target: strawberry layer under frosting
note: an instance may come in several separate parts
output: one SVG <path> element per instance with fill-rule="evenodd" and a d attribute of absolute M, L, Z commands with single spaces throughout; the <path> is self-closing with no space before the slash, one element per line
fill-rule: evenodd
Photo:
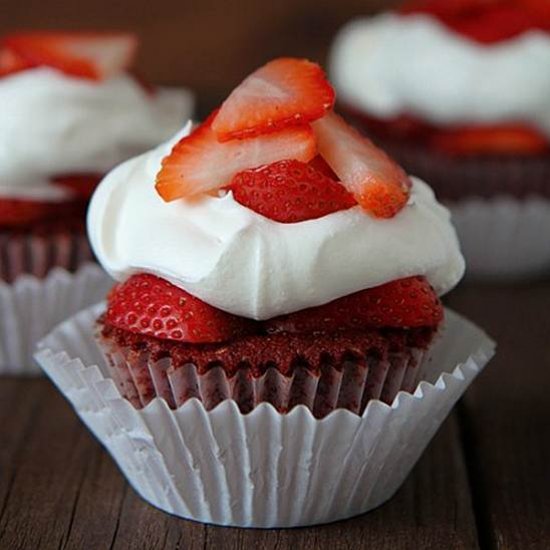
<path fill-rule="evenodd" d="M 154 182 L 162 161 L 175 143 L 190 131 L 189 123 L 178 135 L 158 148 L 124 163 L 107 175 L 93 197 L 88 216 L 88 229 L 92 245 L 99 261 L 120 282 L 137 272 L 149 272 L 165 279 L 214 307 L 248 318 L 265 319 L 326 303 L 351 293 L 412 275 L 425 275 L 439 296 L 451 289 L 463 275 L 464 263 L 448 211 L 438 204 L 430 188 L 414 177 L 409 203 L 391 219 L 374 218 L 358 206 L 311 220 L 295 223 L 280 223 L 269 219 L 238 203 L 230 192 L 165 203 L 155 190 Z"/>
<path fill-rule="evenodd" d="M 185 89 L 158 89 L 152 94 L 130 76 L 123 74 L 100 82 L 71 77 L 51 68 L 39 68 L 23 71 L 0 79 L 0 197 L 53 202 L 64 201 L 71 192 L 50 183 L 52 176 L 74 173 L 104 173 L 118 163 L 146 150 L 171 136 L 191 114 L 193 99 Z"/>
<path fill-rule="evenodd" d="M 550 33 L 534 29 L 505 40 L 488 44 L 479 43 L 450 29 L 436 18 L 426 14 L 402 15 L 386 13 L 374 17 L 355 20 L 344 27 L 336 38 L 331 55 L 331 75 L 341 102 L 381 119 L 391 120 L 406 113 L 437 126 L 501 124 L 518 122 L 528 124 L 550 138 L 550 70 Z"/>

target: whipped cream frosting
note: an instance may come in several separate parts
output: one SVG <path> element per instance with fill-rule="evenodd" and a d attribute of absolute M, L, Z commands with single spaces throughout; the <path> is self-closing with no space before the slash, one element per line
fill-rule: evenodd
<path fill-rule="evenodd" d="M 163 159 L 179 139 L 190 131 L 189 123 L 180 134 L 158 148 L 122 164 L 108 174 L 94 194 L 88 214 L 88 230 L 93 249 L 104 268 L 119 282 L 137 272 L 148 272 L 164 278 L 215 307 L 234 314 L 256 319 L 265 319 L 325 303 L 354 292 L 411 275 L 425 275 L 438 293 L 442 294 L 451 289 L 463 275 L 464 263 L 448 211 L 437 202 L 431 189 L 419 179 L 414 178 L 410 202 L 392 219 L 378 219 L 371 217 L 358 206 L 316 219 L 290 224 L 275 222 L 239 204 L 230 191 L 189 201 L 164 202 L 154 189 L 155 177 Z"/>
<path fill-rule="evenodd" d="M 49 201 L 64 201 L 70 192 L 49 183 L 51 176 L 70 173 L 104 173 L 120 162 L 149 149 L 173 135 L 190 116 L 193 104 L 191 94 L 183 89 L 157 89 L 152 96 L 131 76 L 123 74 L 101 82 L 96 82 L 70 77 L 51 68 L 39 68 L 25 71 L 0 79 L 0 196 Z"/>
<path fill-rule="evenodd" d="M 490 45 L 481 45 L 454 32 L 432 17 L 423 14 L 404 16 L 387 13 L 374 17 L 355 20 L 345 26 L 339 33 L 334 43 L 331 54 L 330 72 L 341 101 L 383 119 L 388 119 L 404 113 L 415 115 L 437 125 L 475 123 L 500 123 L 519 121 L 531 124 L 550 137 L 550 35 L 541 31 L 533 30 L 508 40 Z"/>

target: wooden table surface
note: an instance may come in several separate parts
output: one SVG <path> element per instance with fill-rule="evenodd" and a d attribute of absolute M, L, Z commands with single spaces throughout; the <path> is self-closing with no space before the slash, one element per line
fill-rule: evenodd
<path fill-rule="evenodd" d="M 550 282 L 526 286 L 464 286 L 455 291 L 447 303 L 485 328 L 498 342 L 497 355 L 449 417 L 397 495 L 383 507 L 358 518 L 315 528 L 261 531 L 212 527 L 174 518 L 147 505 L 129 487 L 110 459 L 47 380 L 0 379 L 0 549 L 101 549 L 105 548 L 254 549 L 396 549 L 549 549 L 550 542 Z"/>

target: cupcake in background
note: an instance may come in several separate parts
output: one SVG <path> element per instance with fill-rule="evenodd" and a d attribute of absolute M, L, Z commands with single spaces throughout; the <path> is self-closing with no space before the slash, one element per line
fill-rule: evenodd
<path fill-rule="evenodd" d="M 105 290 L 105 284 L 91 285 L 89 277 L 99 281 L 99 268 L 86 265 L 93 257 L 85 232 L 85 216 L 88 200 L 103 175 L 117 164 L 155 145 L 173 135 L 191 115 L 193 101 L 189 92 L 183 89 L 156 88 L 140 81 L 130 71 L 138 44 L 137 38 L 131 33 L 43 32 L 7 34 L 0 42 L 0 215 L 0 367 L 16 372 L 31 362 L 32 340 L 42 336 L 61 319 L 99 298 L 98 290 Z M 49 281 L 55 268 L 64 269 L 55 271 L 63 282 Z M 67 292 L 54 298 L 50 287 Z M 27 298 L 31 286 L 37 294 L 33 299 Z M 78 274 L 79 269 L 86 269 L 86 273 Z"/>
<path fill-rule="evenodd" d="M 540 0 L 414 0 L 404 4 L 399 10 L 352 21 L 339 32 L 332 47 L 330 67 L 341 105 L 354 122 L 398 159 L 408 171 L 430 182 L 439 198 L 450 207 L 468 266 L 468 276 L 489 279 L 529 278 L 550 273 L 550 156 L 550 12 L 547 2 Z"/>
<path fill-rule="evenodd" d="M 104 301 L 81 312 L 55 329 L 42 343 L 36 358 L 118 463 L 134 488 L 149 502 L 173 514 L 211 523 L 257 527 L 286 527 L 327 522 L 362 513 L 384 502 L 395 492 L 455 402 L 492 354 L 493 345 L 479 329 L 442 307 L 438 297 L 454 288 L 464 273 L 464 263 L 448 211 L 438 203 L 427 184 L 406 174 L 400 166 L 333 112 L 334 92 L 319 65 L 300 58 L 275 59 L 248 76 L 200 126 L 187 125 L 179 135 L 153 150 L 120 165 L 107 175 L 93 196 L 88 215 L 89 237 L 99 261 L 118 282 Z"/>

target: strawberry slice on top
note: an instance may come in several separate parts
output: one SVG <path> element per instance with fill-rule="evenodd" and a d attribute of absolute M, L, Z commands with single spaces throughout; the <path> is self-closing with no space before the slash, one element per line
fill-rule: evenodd
<path fill-rule="evenodd" d="M 128 68 L 134 60 L 137 44 L 137 37 L 131 33 L 63 32 L 52 32 L 45 31 L 39 32 L 18 33 L 6 36 L 2 42 L 2 51 L 8 51 L 23 68 L 46 66 L 54 68 L 71 76 L 95 80 L 100 80 L 108 78 Z"/>
<path fill-rule="evenodd" d="M 168 156 L 164 158 L 161 169 L 156 177 L 156 190 L 164 200 L 168 202 L 181 198 L 186 198 L 210 192 L 228 185 L 236 174 L 242 171 L 290 158 L 307 162 L 316 155 L 316 144 L 312 129 L 308 126 L 296 126 L 248 139 L 220 143 L 211 126 L 212 120 L 216 115 L 215 111 L 203 124 L 199 126 L 188 136 L 179 141 Z"/>
<path fill-rule="evenodd" d="M 249 137 L 287 127 L 306 123 L 321 117 L 334 106 L 335 94 L 322 69 L 317 64 L 304 59 L 288 58 L 279 58 L 268 63 L 247 77 L 230 95 L 223 104 L 211 127 L 220 141 Z"/>
<path fill-rule="evenodd" d="M 335 113 L 331 112 L 312 124 L 316 136 L 319 153 L 329 165 L 356 200 L 366 211 L 379 218 L 390 218 L 396 215 L 407 203 L 410 193 L 411 181 L 403 169 L 368 139 L 360 134 Z"/>
<path fill-rule="evenodd" d="M 270 219 L 283 223 L 293 223 L 318 218 L 337 211 L 344 210 L 356 205 L 354 198 L 341 184 L 315 168 L 312 164 L 308 164 L 295 160 L 283 160 L 257 169 L 240 172 L 234 177 L 230 186 L 236 201 Z"/>
<path fill-rule="evenodd" d="M 332 332 L 344 330 L 362 330 L 366 328 L 404 328 L 435 327 L 442 321 L 444 314 L 442 304 L 427 280 L 419 275 L 393 281 L 379 286 L 354 293 L 335 300 L 327 304 L 302 310 L 266 321 L 265 326 L 268 333 L 286 332 L 291 333 Z"/>
<path fill-rule="evenodd" d="M 193 343 L 211 343 L 227 341 L 251 332 L 254 328 L 253 322 L 218 309 L 204 302 L 185 291 L 154 275 L 141 273 L 134 275 L 113 289 L 108 298 L 106 321 L 115 327 L 135 333 L 153 336 L 162 339 Z"/>
<path fill-rule="evenodd" d="M 334 93 L 320 68 L 309 61 L 284 58 L 269 63 L 248 78 L 231 94 L 226 102 L 188 136 L 180 140 L 165 159 L 155 181 L 157 191 L 165 202 L 205 194 L 230 185 L 237 174 L 242 173 L 232 185 L 238 199 L 260 213 L 286 223 L 315 218 L 354 205 L 352 198 L 374 217 L 389 218 L 398 213 L 409 198 L 411 183 L 404 171 L 370 141 L 359 134 L 331 110 L 334 99 Z M 323 186 L 310 180 L 323 178 Z M 275 205 L 274 192 L 283 205 Z M 312 164 L 305 167 L 292 161 Z M 293 215 L 290 211 L 291 202 L 296 211 Z"/>

